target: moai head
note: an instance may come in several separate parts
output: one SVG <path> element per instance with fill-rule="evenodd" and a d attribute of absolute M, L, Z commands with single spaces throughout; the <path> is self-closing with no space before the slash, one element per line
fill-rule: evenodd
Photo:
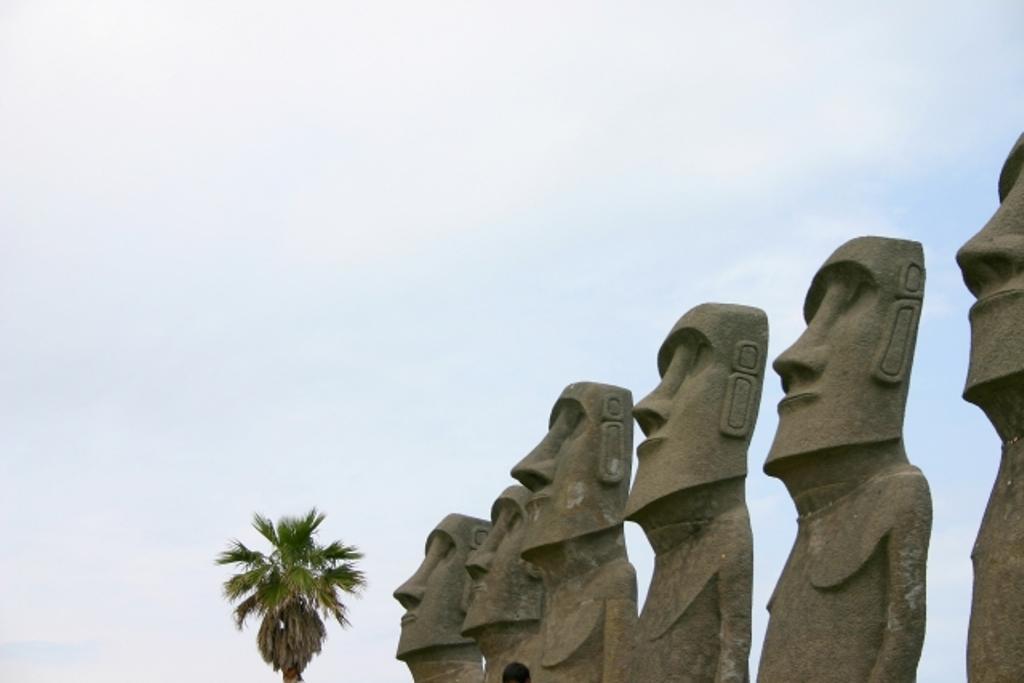
<path fill-rule="evenodd" d="M 523 555 L 526 560 L 538 549 L 620 526 L 623 522 L 622 513 L 627 496 L 632 463 L 632 398 L 629 391 L 620 387 L 581 381 L 566 387 L 552 409 L 548 433 L 536 448 L 512 469 L 512 476 L 532 491 L 533 495 L 527 505 L 528 521 L 523 547 Z"/>
<path fill-rule="evenodd" d="M 401 621 L 401 635 L 396 658 L 403 660 L 410 656 L 432 648 L 467 645 L 472 645 L 472 641 L 462 636 L 461 631 L 469 599 L 469 583 L 465 565 L 468 555 L 483 544 L 490 528 L 488 521 L 457 514 L 450 514 L 442 520 L 427 538 L 424 560 L 414 575 L 395 591 L 394 596 L 407 611 Z"/>
<path fill-rule="evenodd" d="M 692 309 L 679 319 L 660 348 L 657 360 L 661 383 L 634 408 L 633 414 L 647 438 L 637 449 L 638 473 L 627 503 L 626 518 L 642 523 L 649 507 L 677 492 L 744 476 L 747 472 L 747 450 L 758 414 L 768 334 L 767 317 L 761 309 L 729 304 L 702 304 Z"/>
<path fill-rule="evenodd" d="M 470 603 L 462 631 L 464 635 L 471 637 L 489 625 L 540 621 L 543 597 L 543 586 L 538 571 L 520 557 L 525 533 L 525 507 L 532 494 L 524 486 L 510 486 L 495 500 L 491 511 L 492 529 L 482 546 L 470 553 L 465 566 L 471 578 L 472 586 Z"/>
<path fill-rule="evenodd" d="M 764 470 L 768 474 L 776 477 L 787 458 L 837 447 L 900 439 L 925 282 L 923 251 L 918 242 L 880 237 L 859 237 L 844 244 L 831 255 L 813 278 L 804 305 L 805 333 L 772 364 L 781 377 L 785 396 L 778 406 L 779 424 Z"/>
<path fill-rule="evenodd" d="M 969 312 L 972 332 L 970 363 L 964 397 L 984 410 L 1005 441 L 1020 435 L 1024 413 L 1024 335 L 1020 335 L 1020 325 L 1024 318 L 1024 134 L 1017 141 L 1003 167 L 998 184 L 1000 206 L 986 225 L 959 250 L 957 257 L 966 285 L 977 300 Z"/>

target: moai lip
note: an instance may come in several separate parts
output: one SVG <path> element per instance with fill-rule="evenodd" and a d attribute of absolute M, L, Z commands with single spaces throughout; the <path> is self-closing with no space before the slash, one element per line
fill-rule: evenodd
<path fill-rule="evenodd" d="M 485 659 L 485 683 L 501 683 L 503 668 L 510 662 L 521 662 L 532 670 L 540 661 L 539 627 L 543 602 L 543 586 L 538 570 L 521 558 L 525 528 L 525 505 L 533 493 L 523 486 L 509 486 L 494 502 L 491 513 L 492 529 L 481 546 L 470 553 L 465 566 L 471 581 L 471 598 L 462 630 L 463 635 L 472 638 L 478 645 Z"/>
<path fill-rule="evenodd" d="M 919 242 L 863 236 L 845 243 L 831 255 L 812 280 L 804 308 L 806 332 L 773 363 L 786 395 L 779 405 L 779 426 L 763 470 L 785 483 L 799 513 L 797 539 L 769 604 L 770 617 L 757 679 L 762 683 L 875 681 L 889 683 L 914 682 L 925 629 L 925 569 L 931 526 L 931 498 L 925 477 L 907 461 L 902 438 L 903 420 L 925 280 L 923 253 Z"/>
<path fill-rule="evenodd" d="M 552 409 L 548 433 L 536 448 L 512 469 L 512 475 L 533 493 L 526 506 L 527 520 L 521 556 L 540 570 L 545 590 L 539 667 L 530 669 L 538 683 L 625 683 L 636 618 L 636 574 L 627 557 L 623 531 L 623 515 L 632 464 L 632 397 L 627 389 L 583 381 L 566 387 Z"/>
<path fill-rule="evenodd" d="M 485 520 L 451 513 L 439 523 L 427 538 L 424 559 L 417 571 L 395 591 L 394 596 L 406 610 L 401 621 L 401 634 L 396 657 L 406 663 L 416 683 L 482 683 L 483 677 L 480 652 L 475 643 L 461 634 L 469 597 L 469 577 L 464 568 L 469 554 L 483 544 L 490 529 L 490 523 Z"/>
<path fill-rule="evenodd" d="M 639 622 L 630 673 L 632 683 L 659 683 L 670 680 L 747 682 L 751 631 L 751 604 L 753 561 L 751 529 L 745 499 L 748 448 L 758 413 L 768 339 L 768 319 L 761 309 L 727 304 L 703 304 L 686 313 L 673 327 L 658 353 L 659 385 L 634 408 L 633 414 L 647 438 L 638 449 L 638 474 L 626 506 L 626 518 L 641 525 L 655 551 L 655 570 Z"/>
<path fill-rule="evenodd" d="M 1024 490 L 1018 482 L 1024 474 L 1024 367 L 1024 335 L 1019 333 L 1024 323 L 1024 138 L 1023 134 L 1013 147 L 1003 167 L 998 183 L 999 207 L 986 225 L 959 250 L 957 257 L 966 285 L 977 300 L 970 310 L 971 338 L 970 364 L 963 398 L 983 409 L 1003 442 L 999 468 L 972 554 L 974 569 L 973 597 L 968 639 L 968 680 L 974 683 L 1024 680 L 1024 630 L 1020 626 L 1024 613 Z"/>

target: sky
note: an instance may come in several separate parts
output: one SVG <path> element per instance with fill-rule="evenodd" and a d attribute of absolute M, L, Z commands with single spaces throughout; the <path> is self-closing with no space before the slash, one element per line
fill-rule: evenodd
<path fill-rule="evenodd" d="M 1024 6 L 1018 0 L 778 2 L 303 2 L 161 0 L 0 0 L 0 515 L 3 525 L 0 679 L 25 683 L 280 680 L 255 651 L 256 624 L 237 632 L 219 588 L 230 572 L 212 561 L 232 537 L 259 546 L 251 514 L 296 515 L 315 505 L 327 513 L 321 538 L 359 545 L 370 586 L 351 606 L 352 629 L 333 627 L 305 679 L 397 683 L 410 679 L 395 655 L 402 609 L 390 594 L 418 567 L 428 531 L 449 511 L 485 517 L 516 463 L 545 434 L 550 407 L 566 383 L 589 380 L 626 386 L 638 400 L 657 384 L 656 349 L 679 315 L 707 300 L 760 306 L 769 315 L 772 359 L 800 336 L 805 291 L 820 263 L 845 240 L 868 233 L 922 241 L 929 276 L 904 429 L 908 455 L 930 480 L 935 509 L 928 578 L 928 627 L 918 680 L 962 682 L 971 586 L 970 551 L 998 464 L 999 439 L 980 411 L 960 399 L 969 350 L 969 304 L 953 254 L 995 211 L 999 168 L 1024 126 Z M 753 673 L 767 621 L 765 606 L 795 536 L 795 512 L 783 485 L 760 471 L 777 422 L 778 378 L 769 370 L 749 459 L 748 497 L 755 542 Z M 653 556 L 641 531 L 627 523 L 627 545 L 645 595 Z"/>

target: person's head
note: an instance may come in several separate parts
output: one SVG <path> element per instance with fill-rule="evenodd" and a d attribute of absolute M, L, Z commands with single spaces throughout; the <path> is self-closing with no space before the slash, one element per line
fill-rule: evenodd
<path fill-rule="evenodd" d="M 1018 333 L 1024 314 L 1024 134 L 1011 151 L 1002 169 L 998 186 L 1000 205 L 988 223 L 959 250 L 957 257 L 966 286 L 977 299 L 969 314 L 972 332 L 970 363 L 964 397 L 984 410 L 1004 439 L 1020 436 L 1024 399 L 1024 337 Z"/>
<path fill-rule="evenodd" d="M 469 577 L 465 570 L 465 562 L 470 552 L 483 544 L 490 527 L 489 522 L 459 514 L 450 514 L 429 535 L 426 544 L 424 560 L 414 575 L 395 591 L 394 596 L 407 611 L 401 621 L 401 633 L 397 656 L 401 660 L 414 653 L 431 648 L 473 644 L 461 632 L 468 601 Z"/>
<path fill-rule="evenodd" d="M 747 449 L 757 417 L 768 337 L 768 319 L 761 309 L 738 305 L 706 303 L 693 308 L 681 317 L 669 333 L 658 353 L 657 362 L 661 383 L 635 406 L 633 415 L 647 438 L 637 449 L 638 473 L 626 506 L 626 518 L 643 524 L 650 508 L 674 494 L 747 475 Z"/>
<path fill-rule="evenodd" d="M 918 242 L 880 237 L 858 237 L 840 246 L 817 272 L 808 291 L 803 310 L 807 327 L 802 336 L 776 359 L 773 366 L 781 378 L 785 396 L 778 406 L 779 425 L 763 471 L 777 477 L 795 457 L 832 449 L 901 439 L 903 419 L 925 282 L 923 251 Z"/>
<path fill-rule="evenodd" d="M 502 679 L 502 683 L 530 683 L 530 673 L 528 668 L 524 665 L 518 662 L 513 662 L 506 666 L 503 672 Z"/>
<path fill-rule="evenodd" d="M 523 547 L 523 557 L 528 561 L 540 549 L 616 528 L 621 530 L 632 465 L 632 397 L 628 389 L 590 382 L 579 382 L 566 387 L 552 409 L 548 433 L 536 448 L 514 467 L 510 474 L 533 493 L 527 505 L 527 525 Z"/>

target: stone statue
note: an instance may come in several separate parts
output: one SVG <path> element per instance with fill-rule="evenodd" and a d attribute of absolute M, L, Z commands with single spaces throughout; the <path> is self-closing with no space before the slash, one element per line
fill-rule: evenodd
<path fill-rule="evenodd" d="M 539 633 L 543 596 L 543 587 L 539 571 L 521 558 L 525 529 L 525 506 L 532 493 L 524 486 L 511 486 L 502 493 L 491 507 L 492 530 L 482 546 L 469 555 L 466 566 L 472 581 L 471 600 L 461 632 L 476 641 L 485 659 L 485 683 L 502 683 L 502 671 L 509 662 L 520 662 L 533 670 L 539 661 Z"/>
<path fill-rule="evenodd" d="M 629 681 L 633 683 L 666 683 L 683 681 L 744 683 L 749 680 L 748 661 L 751 642 L 752 538 L 745 498 L 747 450 L 758 413 L 768 333 L 766 314 L 759 309 L 727 304 L 703 304 L 686 313 L 674 326 L 657 354 L 660 383 L 632 412 L 647 438 L 638 448 L 638 474 L 626 506 L 626 518 L 641 525 L 655 552 L 654 575 L 639 622 Z"/>
<path fill-rule="evenodd" d="M 763 470 L 784 482 L 798 510 L 798 536 L 769 604 L 770 618 L 757 679 L 763 683 L 790 683 L 794 681 L 897 683 L 914 681 L 925 630 L 925 573 L 931 525 L 931 499 L 925 476 L 907 461 L 902 438 L 902 425 L 925 281 L 922 250 L 919 242 L 863 236 L 845 243 L 831 255 L 813 279 L 804 305 L 805 333 L 774 362 L 786 395 L 778 405 L 779 425 Z"/>
<path fill-rule="evenodd" d="M 1024 681 L 1024 487 L 1020 482 L 1024 472 L 1024 334 L 1024 209 L 1024 134 L 1009 154 L 999 179 L 999 208 L 984 228 L 962 247 L 957 256 L 967 286 L 977 299 L 970 311 L 972 338 L 970 362 L 964 398 L 982 408 L 1002 440 L 1002 453 L 998 472 L 972 555 L 974 566 L 973 601 L 968 640 L 968 677 L 971 683 L 1013 681 Z"/>
<path fill-rule="evenodd" d="M 547 435 L 534 450 L 512 470 L 512 475 L 534 493 L 527 505 L 527 521 L 522 557 L 540 569 L 546 595 L 541 627 L 541 655 L 539 666 L 530 668 L 534 683 L 625 683 L 636 620 L 636 575 L 627 557 L 623 529 L 623 509 L 627 498 L 631 467 L 632 442 L 631 395 L 627 389 L 587 382 L 568 385 L 553 407 Z"/>
<path fill-rule="evenodd" d="M 394 596 L 406 610 L 401 622 L 401 635 L 396 657 L 406 663 L 416 683 L 482 683 L 483 677 L 480 652 L 474 642 L 460 633 L 466 614 L 470 587 L 465 565 L 469 553 L 483 544 L 491 526 L 487 521 L 458 514 L 452 514 L 445 517 L 427 538 L 425 557 L 416 573 L 394 592 Z"/>

